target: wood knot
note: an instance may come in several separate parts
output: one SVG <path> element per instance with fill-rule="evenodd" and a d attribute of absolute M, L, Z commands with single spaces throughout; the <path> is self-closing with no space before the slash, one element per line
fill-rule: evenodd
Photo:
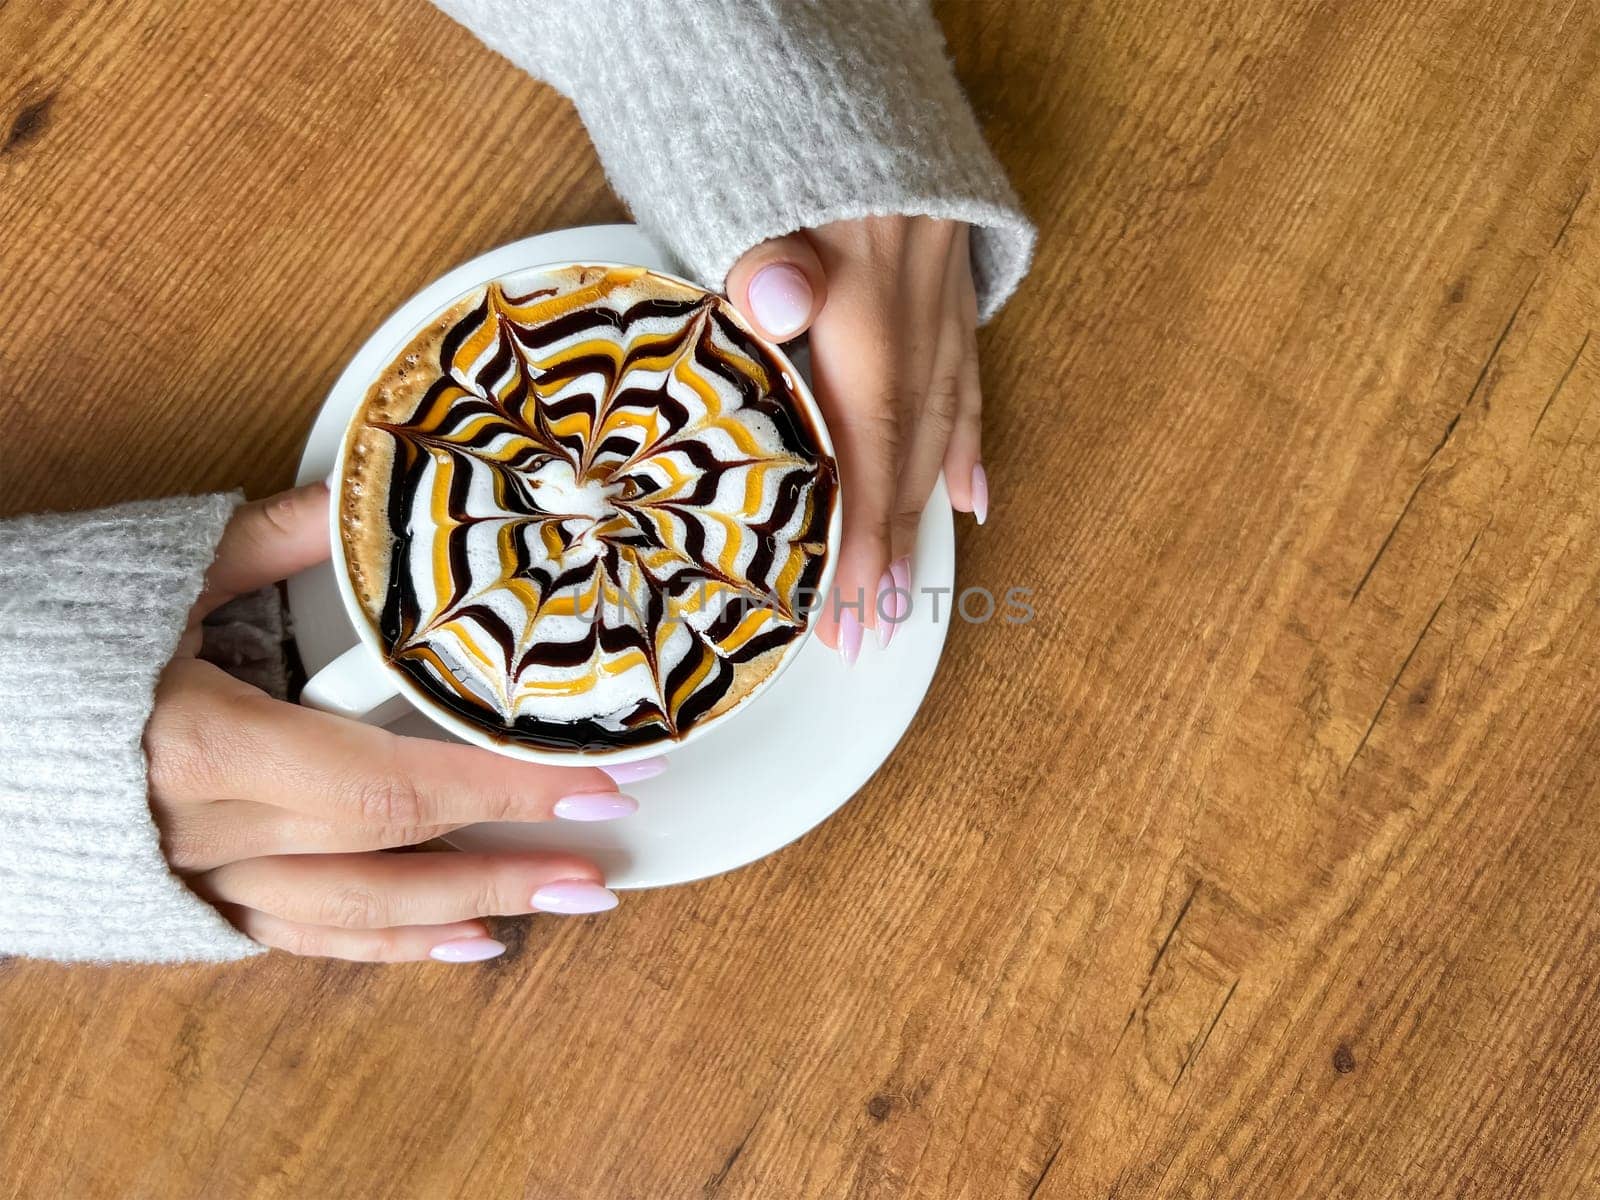
<path fill-rule="evenodd" d="M 1348 1044 L 1341 1042 L 1336 1047 L 1332 1056 L 1332 1063 L 1334 1070 L 1340 1074 L 1349 1074 L 1356 1069 L 1357 1063 L 1353 1052 Z"/>
<path fill-rule="evenodd" d="M 55 96 L 51 94 L 25 106 L 14 117 L 5 140 L 0 146 L 0 152 L 19 148 L 36 139 L 44 131 Z"/>
<path fill-rule="evenodd" d="M 872 1097 L 866 1104 L 866 1110 L 869 1116 L 879 1122 L 886 1120 L 890 1114 L 894 1103 L 888 1096 L 880 1094 Z"/>

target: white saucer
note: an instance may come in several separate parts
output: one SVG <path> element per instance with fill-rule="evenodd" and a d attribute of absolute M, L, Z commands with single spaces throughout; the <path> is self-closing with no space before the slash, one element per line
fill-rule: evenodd
<path fill-rule="evenodd" d="M 777 682 L 725 726 L 674 752 L 665 774 L 625 788 L 641 802 L 638 814 L 608 823 L 483 824 L 458 831 L 449 840 L 465 849 L 541 848 L 572 850 L 596 861 L 612 888 L 640 888 L 680 883 L 728 871 L 775 852 L 836 812 L 888 758 L 923 702 L 942 652 L 951 593 L 942 593 L 938 622 L 923 588 L 952 588 L 955 568 L 953 521 L 942 481 L 926 509 L 913 558 L 917 606 L 886 652 L 869 641 L 854 669 L 813 638 Z M 369 381 L 408 332 L 448 299 L 491 279 L 546 262 L 590 258 L 672 270 L 669 258 L 631 225 L 606 225 L 551 232 L 501 247 L 448 272 L 408 301 L 371 336 L 336 382 L 308 437 L 298 473 L 300 483 L 328 476 L 343 432 Z M 323 566 L 289 580 L 288 591 L 298 644 L 306 670 L 314 673 L 358 640 L 341 604 L 331 568 Z M 416 712 L 389 723 L 397 732 L 442 738 L 448 736 Z"/>

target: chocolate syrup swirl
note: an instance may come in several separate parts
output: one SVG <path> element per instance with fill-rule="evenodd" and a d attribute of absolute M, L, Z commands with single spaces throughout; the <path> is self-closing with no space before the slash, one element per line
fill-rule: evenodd
<path fill-rule="evenodd" d="M 808 623 L 805 605 L 823 574 L 837 475 L 783 365 L 732 316 L 722 300 L 641 269 L 568 268 L 550 273 L 520 296 L 493 284 L 459 304 L 412 342 L 371 390 L 349 445 L 341 513 L 351 577 L 394 665 L 439 704 L 505 739 L 554 750 L 604 750 L 675 738 L 739 701 L 767 676 Z"/>

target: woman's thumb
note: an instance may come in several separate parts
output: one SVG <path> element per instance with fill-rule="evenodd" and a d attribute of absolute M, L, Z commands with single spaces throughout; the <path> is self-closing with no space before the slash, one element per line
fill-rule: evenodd
<path fill-rule="evenodd" d="M 804 333 L 821 310 L 826 298 L 826 281 L 819 258 L 803 232 L 764 241 L 744 254 L 732 268 L 726 280 L 728 297 L 768 340 L 781 343 Z"/>

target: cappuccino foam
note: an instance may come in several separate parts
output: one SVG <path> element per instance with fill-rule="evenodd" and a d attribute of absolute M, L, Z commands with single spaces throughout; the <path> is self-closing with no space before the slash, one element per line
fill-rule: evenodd
<path fill-rule="evenodd" d="M 436 702 L 498 736 L 540 748 L 601 750 L 671 739 L 736 705 L 769 675 L 808 624 L 805 602 L 824 570 L 837 473 L 784 367 L 716 297 L 638 268 L 572 267 L 545 272 L 514 296 L 495 283 L 459 301 L 414 337 L 370 388 L 347 442 L 340 519 L 349 578 L 392 663 Z"/>

